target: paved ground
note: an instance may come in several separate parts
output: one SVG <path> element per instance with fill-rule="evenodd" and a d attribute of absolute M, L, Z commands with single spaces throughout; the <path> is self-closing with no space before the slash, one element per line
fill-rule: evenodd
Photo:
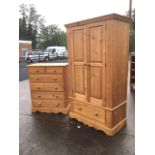
<path fill-rule="evenodd" d="M 33 114 L 31 112 L 31 102 L 29 88 L 29 80 L 25 80 L 19 83 L 20 93 L 19 99 L 20 103 L 19 105 L 20 111 L 20 126 L 19 130 L 20 136 L 19 140 L 20 144 L 19 143 L 20 149 L 20 155 L 134 155 L 135 149 L 135 132 L 134 134 L 135 126 L 135 107 L 134 102 L 135 104 L 134 95 L 128 91 L 127 117 L 128 119 L 127 124 L 119 133 L 112 137 L 108 137 L 102 132 L 98 131 L 83 124 L 62 114 L 43 114 L 39 113 Z M 76 128 L 79 124 L 82 128 Z"/>

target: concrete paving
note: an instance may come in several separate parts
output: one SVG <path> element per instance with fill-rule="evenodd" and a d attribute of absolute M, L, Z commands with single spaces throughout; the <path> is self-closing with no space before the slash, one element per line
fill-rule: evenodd
<path fill-rule="evenodd" d="M 20 92 L 19 96 L 20 120 L 19 135 L 19 139 L 20 155 L 134 155 L 135 149 L 135 102 L 134 95 L 128 91 L 127 117 L 127 124 L 119 133 L 112 137 L 107 136 L 102 132 L 89 127 L 79 122 L 74 119 L 70 119 L 69 117 L 62 114 L 49 114 L 39 113 L 31 114 L 31 102 L 29 86 L 29 80 L 25 80 L 20 82 L 19 81 L 19 86 Z M 80 126 L 80 128 L 77 127 Z"/>

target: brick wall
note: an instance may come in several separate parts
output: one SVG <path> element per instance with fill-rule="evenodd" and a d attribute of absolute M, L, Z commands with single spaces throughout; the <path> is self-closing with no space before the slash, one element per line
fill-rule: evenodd
<path fill-rule="evenodd" d="M 22 59 L 23 57 L 22 52 L 22 48 L 26 48 L 28 51 L 32 51 L 32 44 L 30 43 L 23 42 L 19 42 L 19 59 Z"/>

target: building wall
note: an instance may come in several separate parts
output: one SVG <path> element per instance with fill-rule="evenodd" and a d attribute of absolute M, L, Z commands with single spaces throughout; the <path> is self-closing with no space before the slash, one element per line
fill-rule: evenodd
<path fill-rule="evenodd" d="M 24 58 L 22 53 L 22 49 L 24 49 L 24 48 L 28 51 L 32 51 L 32 43 L 30 41 L 28 42 L 25 41 L 24 43 L 24 41 L 22 42 L 23 41 L 19 42 L 19 58 L 20 60 Z"/>

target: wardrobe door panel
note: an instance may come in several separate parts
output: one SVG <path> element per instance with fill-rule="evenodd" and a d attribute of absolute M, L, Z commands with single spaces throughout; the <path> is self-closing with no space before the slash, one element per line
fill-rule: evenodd
<path fill-rule="evenodd" d="M 101 106 L 105 104 L 105 66 L 104 43 L 105 38 L 104 33 L 104 26 L 102 25 L 93 25 L 93 24 L 88 27 L 89 39 L 87 40 L 88 48 L 88 80 L 89 98 L 90 104 L 97 105 Z"/>
<path fill-rule="evenodd" d="M 86 83 L 87 85 L 86 78 L 87 78 L 86 71 L 86 40 L 85 31 L 85 27 L 78 27 L 80 28 L 73 29 L 72 32 L 72 66 L 72 72 L 73 78 L 72 82 L 73 88 L 73 96 L 74 98 L 82 101 L 86 101 L 87 100 L 87 96 Z"/>

